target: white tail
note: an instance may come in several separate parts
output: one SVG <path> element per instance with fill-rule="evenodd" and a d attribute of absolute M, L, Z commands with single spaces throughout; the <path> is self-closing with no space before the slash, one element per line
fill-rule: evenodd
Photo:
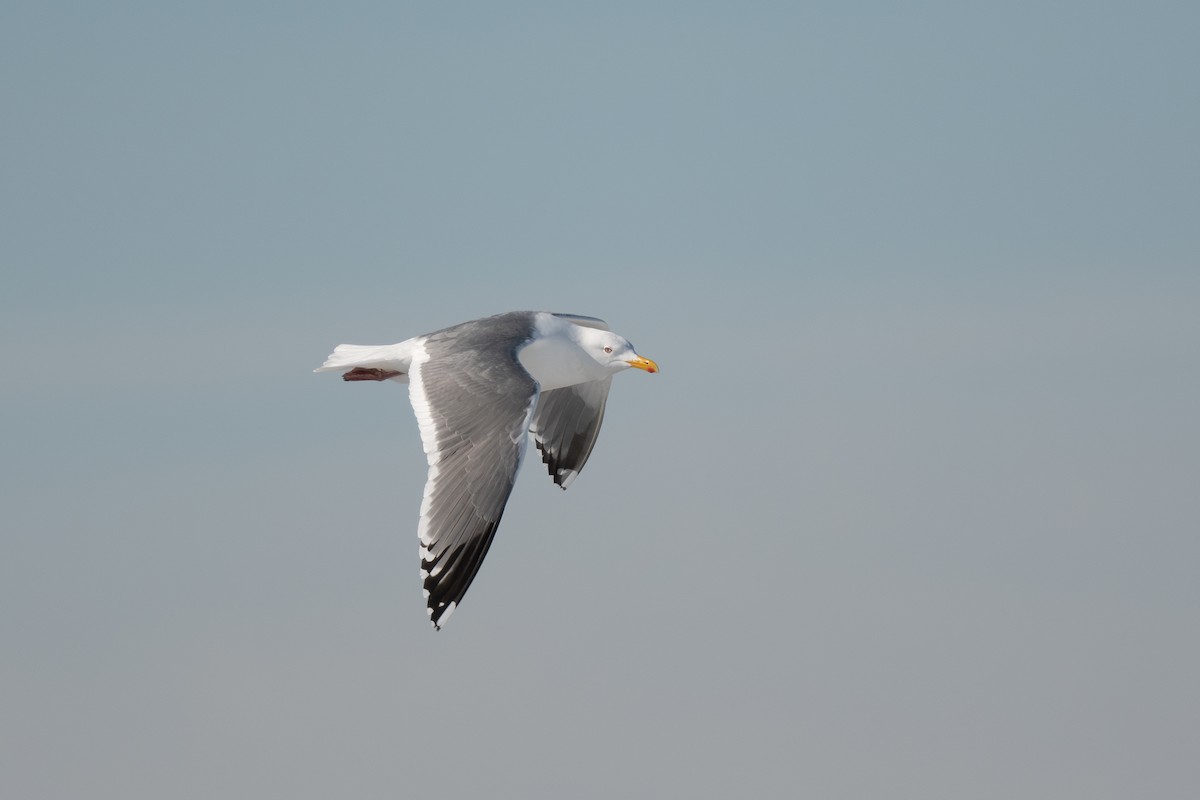
<path fill-rule="evenodd" d="M 339 371 L 357 368 L 378 368 L 407 373 L 411 357 L 406 343 L 380 346 L 345 344 L 338 345 L 333 352 L 315 372 Z"/>

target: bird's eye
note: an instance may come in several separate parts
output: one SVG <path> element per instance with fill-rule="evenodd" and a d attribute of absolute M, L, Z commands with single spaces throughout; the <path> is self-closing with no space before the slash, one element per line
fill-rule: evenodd
<path fill-rule="evenodd" d="M 613 348 L 610 346 L 606 346 L 603 348 L 603 352 L 607 354 L 611 354 L 613 352 Z"/>

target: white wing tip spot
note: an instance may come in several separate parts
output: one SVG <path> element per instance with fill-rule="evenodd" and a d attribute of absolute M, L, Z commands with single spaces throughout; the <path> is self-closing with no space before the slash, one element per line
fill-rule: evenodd
<path fill-rule="evenodd" d="M 438 621 L 433 622 L 432 619 L 435 609 L 431 607 L 426 607 L 427 614 L 431 619 L 432 623 L 436 629 L 440 630 L 443 625 L 448 621 L 457 605 L 457 602 L 452 602 L 445 606 Z M 427 598 L 429 592 L 425 592 Z"/>

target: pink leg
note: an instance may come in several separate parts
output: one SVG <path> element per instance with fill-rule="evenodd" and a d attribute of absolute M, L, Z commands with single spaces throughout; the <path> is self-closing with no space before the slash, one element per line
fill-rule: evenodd
<path fill-rule="evenodd" d="M 355 368 L 343 374 L 343 381 L 381 381 L 402 375 L 402 372 L 377 368 L 363 368 Z"/>

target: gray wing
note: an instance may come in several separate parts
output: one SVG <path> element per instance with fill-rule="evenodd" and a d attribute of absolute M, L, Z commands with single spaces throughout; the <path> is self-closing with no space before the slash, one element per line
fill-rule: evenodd
<path fill-rule="evenodd" d="M 587 461 L 598 437 L 612 378 L 542 392 L 529 430 L 554 482 L 565 490 L 579 473 Z"/>
<path fill-rule="evenodd" d="M 552 315 L 566 320 L 583 327 L 605 330 L 609 330 L 609 325 L 602 319 L 587 316 L 564 313 L 555 313 Z"/>
<path fill-rule="evenodd" d="M 525 447 L 526 431 L 538 399 L 538 385 L 517 361 L 512 343 L 498 343 L 496 347 L 463 349 L 456 346 L 452 335 L 425 340 L 425 355 L 414 357 L 410 371 L 410 397 L 418 421 L 429 467 L 418 529 L 421 546 L 421 572 L 428 611 L 433 625 L 439 629 L 461 600 L 476 575 L 491 544 L 513 486 Z"/>

